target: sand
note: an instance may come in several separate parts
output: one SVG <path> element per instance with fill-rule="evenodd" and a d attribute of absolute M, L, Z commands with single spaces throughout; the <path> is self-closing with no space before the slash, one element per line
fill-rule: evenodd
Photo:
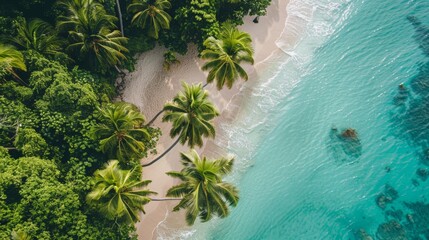
<path fill-rule="evenodd" d="M 200 83 L 204 84 L 207 74 L 200 69 L 204 62 L 197 57 L 197 48 L 191 45 L 186 56 L 177 56 L 181 63 L 173 66 L 169 71 L 163 71 L 163 53 L 167 50 L 161 46 L 139 56 L 135 71 L 126 75 L 123 96 L 124 101 L 130 102 L 138 106 L 145 116 L 149 120 L 159 112 L 165 103 L 173 98 L 181 89 L 181 82 L 185 81 L 189 83 Z M 210 97 L 221 112 L 221 116 L 216 119 L 215 123 L 217 127 L 220 122 L 232 121 L 239 110 L 240 97 L 248 95 L 242 92 L 251 91 L 253 83 L 258 79 L 258 73 L 264 69 L 264 64 L 269 64 L 269 60 L 279 49 L 276 44 L 276 40 L 281 36 L 286 20 L 286 7 L 289 0 L 273 0 L 271 5 L 268 9 L 267 15 L 260 17 L 258 25 L 252 22 L 254 17 L 246 17 L 244 25 L 239 28 L 251 34 L 253 40 L 255 65 L 244 66 L 249 75 L 249 80 L 246 82 L 240 81 L 230 89 L 217 90 L 214 84 L 210 84 L 206 88 L 210 93 Z M 141 216 L 141 221 L 136 224 L 139 239 L 157 239 L 157 226 L 162 222 L 167 222 L 169 230 L 185 226 L 183 212 L 176 213 L 171 211 L 176 201 L 153 202 L 145 206 L 146 214 Z M 165 172 L 182 169 L 179 160 L 179 152 L 188 151 L 188 147 L 179 144 L 159 161 L 143 170 L 143 179 L 151 179 L 150 189 L 159 194 L 153 198 L 163 198 L 167 190 L 178 182 L 165 174 Z M 216 142 L 212 140 L 206 140 L 203 149 L 196 149 L 202 154 L 212 158 L 227 154 L 222 148 L 220 143 L 227 141 L 227 136 L 218 130 L 216 136 Z M 160 154 L 176 140 L 169 137 L 170 123 L 161 123 L 161 117 L 154 122 L 153 126 L 160 128 L 163 133 L 158 144 L 157 150 Z M 156 156 L 150 156 L 146 159 L 142 159 L 142 163 L 150 162 Z"/>

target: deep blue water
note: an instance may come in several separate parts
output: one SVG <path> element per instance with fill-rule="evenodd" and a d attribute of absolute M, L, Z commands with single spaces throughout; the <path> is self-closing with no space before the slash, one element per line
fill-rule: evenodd
<path fill-rule="evenodd" d="M 231 126 L 224 126 L 230 137 L 229 149 L 237 156 L 236 174 L 228 179 L 239 186 L 241 200 L 228 218 L 199 225 L 191 238 L 200 239 L 356 239 L 365 232 L 374 239 L 429 239 L 429 191 L 429 180 L 424 180 L 429 171 L 428 159 L 429 121 L 429 1 L 387 0 L 332 1 L 294 1 L 289 8 L 289 15 L 293 15 L 299 4 L 306 4 L 313 7 L 309 18 L 304 17 L 306 30 L 298 46 L 284 50 L 289 54 L 279 58 L 279 63 L 267 69 L 254 93 L 245 106 L 244 114 Z M 347 140 L 337 136 L 348 127 L 357 132 L 357 140 Z M 338 128 L 337 133 L 331 132 L 332 127 Z M 404 90 L 398 87 L 403 82 Z"/>

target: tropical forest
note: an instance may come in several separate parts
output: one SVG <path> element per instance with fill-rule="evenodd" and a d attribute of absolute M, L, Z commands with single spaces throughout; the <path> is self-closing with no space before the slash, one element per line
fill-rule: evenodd
<path fill-rule="evenodd" d="M 234 160 L 229 154 L 210 159 L 196 150 L 216 135 L 214 120 L 221 114 L 216 105 L 210 100 L 206 85 L 215 85 L 217 90 L 228 89 L 238 82 L 245 82 L 249 77 L 243 65 L 254 64 L 252 42 L 249 34 L 237 28 L 246 16 L 264 16 L 271 0 L 14 0 L 1 2 L 0 15 L 0 239 L 139 239 L 135 225 L 144 217 L 145 206 L 153 201 L 174 201 L 175 207 L 171 211 L 183 211 L 183 220 L 189 225 L 227 216 L 240 199 L 237 187 L 222 178 L 232 172 Z M 163 71 L 179 63 L 178 57 L 186 54 L 190 46 L 195 47 L 204 64 L 200 69 L 208 76 L 197 84 L 183 82 L 180 91 L 160 108 L 157 116 L 148 116 L 137 106 L 124 100 L 122 92 L 126 75 L 135 71 L 136 57 L 161 45 L 164 49 Z M 182 152 L 169 161 L 180 162 L 181 170 L 166 173 L 178 183 L 170 186 L 165 196 L 151 190 L 151 179 L 144 178 L 167 152 L 179 144 L 187 147 L 188 151 Z M 158 142 L 162 135 L 171 136 L 172 146 L 162 151 L 157 150 Z M 154 123 L 155 119 L 169 124 L 170 129 L 164 132 Z"/>

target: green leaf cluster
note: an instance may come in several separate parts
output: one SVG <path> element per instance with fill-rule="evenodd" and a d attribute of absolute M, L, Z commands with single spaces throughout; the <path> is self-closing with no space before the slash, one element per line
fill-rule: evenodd
<path fill-rule="evenodd" d="M 167 174 L 182 181 L 178 185 L 174 186 L 167 191 L 167 196 L 176 197 L 182 197 L 181 201 L 174 207 L 173 211 L 178 211 L 181 209 L 186 209 L 186 220 L 189 225 L 193 224 L 198 217 L 204 222 L 209 221 L 213 216 L 217 216 L 223 218 L 229 215 L 229 206 L 236 206 L 239 200 L 238 191 L 235 186 L 222 180 L 223 177 L 231 172 L 233 164 L 233 159 L 221 158 L 213 160 L 209 160 L 205 157 L 201 158 L 194 149 L 189 153 L 181 153 L 181 162 L 184 168 L 179 172 L 168 172 Z"/>
<path fill-rule="evenodd" d="M 24 234 L 31 239 L 127 239 L 131 238 L 123 233 L 124 229 L 116 231 L 116 234 L 112 234 L 114 228 L 96 219 L 86 212 L 91 211 L 83 205 L 79 195 L 70 186 L 71 183 L 65 183 L 61 181 L 62 174 L 53 161 L 32 157 L 26 157 L 15 159 L 3 155 L 0 159 L 0 171 L 2 172 L 0 184 L 0 217 L 1 221 L 0 228 L 0 239 L 9 239 L 13 233 L 19 233 Z"/>
<path fill-rule="evenodd" d="M 57 61 L 48 58 L 33 50 L 23 52 L 28 72 L 21 75 L 24 85 L 17 82 L 5 80 L 0 86 L 0 147 L 0 195 L 0 239 L 8 239 L 14 234 L 22 234 L 34 239 L 134 239 L 134 226 L 127 224 L 115 224 L 86 203 L 85 197 L 91 187 L 91 177 L 95 171 L 105 164 L 109 156 L 100 151 L 100 145 L 98 140 L 93 139 L 91 132 L 94 127 L 100 123 L 98 109 L 116 94 L 110 80 L 77 67 L 71 69 Z M 144 157 L 155 148 L 160 131 L 148 127 L 144 141 L 145 148 L 139 154 Z"/>

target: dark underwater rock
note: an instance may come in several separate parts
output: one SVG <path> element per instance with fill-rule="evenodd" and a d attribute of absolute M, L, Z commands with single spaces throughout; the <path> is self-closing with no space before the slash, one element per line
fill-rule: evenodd
<path fill-rule="evenodd" d="M 356 130 L 352 128 L 348 128 L 344 130 L 343 130 L 341 134 L 341 138 L 342 137 L 347 140 L 358 140 L 358 136 Z"/>
<path fill-rule="evenodd" d="M 386 216 L 391 217 L 399 221 L 402 221 L 403 215 L 403 211 L 401 210 L 388 210 L 384 213 L 386 213 Z"/>
<path fill-rule="evenodd" d="M 398 87 L 398 92 L 394 98 L 394 104 L 398 106 L 404 104 L 407 100 L 409 95 L 409 91 L 408 90 L 402 82 Z"/>
<path fill-rule="evenodd" d="M 404 228 L 399 222 L 395 220 L 390 221 L 382 224 L 378 226 L 376 237 L 377 235 L 377 239 L 384 240 L 408 240 L 406 232 Z"/>
<path fill-rule="evenodd" d="M 341 131 L 339 131 L 336 127 L 332 127 L 330 133 L 330 141 L 328 144 L 328 148 L 336 161 L 341 162 L 352 162 L 362 155 L 362 145 L 356 130 L 352 128 L 347 128 Z"/>
<path fill-rule="evenodd" d="M 419 168 L 416 172 L 416 173 L 422 181 L 426 181 L 429 176 L 429 170 L 425 168 Z"/>
<path fill-rule="evenodd" d="M 396 200 L 399 196 L 398 192 L 391 186 L 388 184 L 386 184 L 385 187 L 385 191 L 384 191 L 387 196 L 391 198 L 393 199 L 391 200 Z"/>
<path fill-rule="evenodd" d="M 384 210 L 386 208 L 387 204 L 391 203 L 393 200 L 393 199 L 389 197 L 384 194 L 381 194 L 377 196 L 376 200 L 377 206 L 378 206 L 382 209 Z"/>
<path fill-rule="evenodd" d="M 384 210 L 386 208 L 387 204 L 389 204 L 391 203 L 399 197 L 399 195 L 397 191 L 391 186 L 388 184 L 386 184 L 385 187 L 384 191 L 377 196 L 376 199 L 377 206 Z"/>
<path fill-rule="evenodd" d="M 403 204 L 414 212 L 410 214 L 407 214 L 407 221 L 413 224 L 414 230 L 418 233 L 423 233 L 421 234 L 429 233 L 429 204 L 426 204 L 422 202 L 416 202 L 408 203 L 406 202 Z"/>
<path fill-rule="evenodd" d="M 358 240 L 373 240 L 373 239 L 365 230 L 365 229 L 360 228 L 362 229 L 357 230 L 355 233 L 355 239 Z"/>

